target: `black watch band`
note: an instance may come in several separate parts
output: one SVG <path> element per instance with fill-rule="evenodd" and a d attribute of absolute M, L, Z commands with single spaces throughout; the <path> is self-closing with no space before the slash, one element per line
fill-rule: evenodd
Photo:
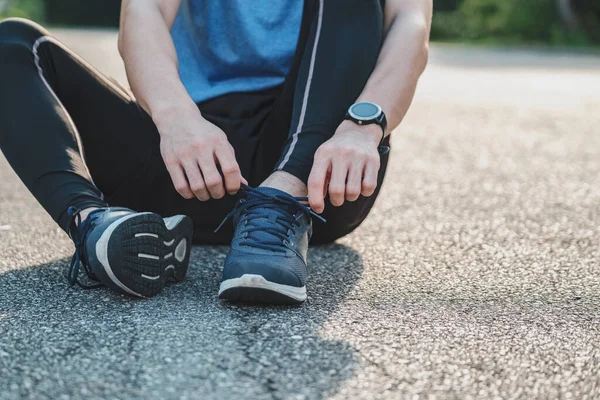
<path fill-rule="evenodd" d="M 381 115 L 378 118 L 378 124 L 382 129 L 383 132 L 381 141 L 379 145 L 380 147 L 385 139 L 387 130 L 387 119 L 385 113 L 382 111 Z"/>

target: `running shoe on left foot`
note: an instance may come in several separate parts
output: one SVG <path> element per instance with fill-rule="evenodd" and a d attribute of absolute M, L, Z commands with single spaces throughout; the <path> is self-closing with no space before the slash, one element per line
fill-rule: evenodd
<path fill-rule="evenodd" d="M 68 278 L 71 283 L 86 288 L 98 287 L 104 285 L 118 292 L 138 297 L 150 297 L 160 293 L 168 280 L 180 281 L 185 278 L 189 260 L 193 228 L 191 219 L 183 215 L 165 218 L 150 212 L 138 213 L 126 208 L 111 208 L 94 209 L 82 222 L 77 210 L 70 208 L 69 214 L 73 220 L 70 234 L 76 248 L 69 270 Z M 81 265 L 89 279 L 98 283 L 89 284 L 83 283 L 79 280 L 79 272 Z"/>

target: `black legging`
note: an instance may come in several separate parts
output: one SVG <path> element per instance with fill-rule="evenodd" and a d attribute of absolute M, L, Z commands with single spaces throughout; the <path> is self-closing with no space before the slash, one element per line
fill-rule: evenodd
<path fill-rule="evenodd" d="M 175 190 L 159 153 L 160 138 L 152 119 L 124 89 L 106 78 L 50 35 L 39 25 L 25 20 L 12 19 L 0 22 L 0 148 L 17 174 L 40 203 L 66 232 L 70 224 L 66 211 L 71 205 L 80 209 L 111 205 L 158 213 L 162 215 L 187 214 L 194 220 L 195 243 L 228 243 L 233 230 L 227 228 L 214 235 L 213 230 L 234 205 L 235 196 L 204 202 L 183 199 Z M 349 105 L 358 97 L 376 62 L 382 39 L 383 10 L 380 0 L 306 0 L 298 48 L 289 74 L 284 85 L 263 92 L 229 94 L 198 104 L 203 116 L 224 130 L 233 146 L 243 175 L 256 187 L 275 169 L 284 170 L 306 181 L 318 146 L 331 137 Z M 336 208 L 328 202 L 324 215 L 328 224 L 315 223 L 313 243 L 329 242 L 350 232 L 365 219 L 379 191 L 373 195 Z M 381 185 L 390 148 L 381 146 L 382 160 L 379 181 Z"/>

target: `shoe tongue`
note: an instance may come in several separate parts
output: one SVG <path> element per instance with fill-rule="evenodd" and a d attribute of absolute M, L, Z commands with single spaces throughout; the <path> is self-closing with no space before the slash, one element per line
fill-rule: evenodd
<path fill-rule="evenodd" d="M 289 194 L 281 190 L 269 187 L 259 187 L 255 189 L 255 190 L 266 195 L 270 197 L 278 197 L 280 198 L 285 197 L 289 199 L 295 200 L 295 198 Z M 284 202 L 278 201 L 274 199 L 272 203 L 265 207 L 268 208 L 277 208 L 285 210 L 291 214 L 296 214 L 298 208 L 294 205 L 288 204 Z M 271 215 L 270 220 L 273 220 L 274 216 L 275 215 Z M 270 214 L 274 214 L 276 213 L 268 213 Z"/>
<path fill-rule="evenodd" d="M 277 224 L 277 220 L 282 218 L 281 212 L 276 211 L 276 209 L 283 210 L 287 213 L 294 214 L 295 211 L 293 206 L 273 200 L 273 202 L 269 204 L 265 204 L 258 206 L 263 209 L 264 214 L 259 218 L 271 226 Z M 250 236 L 256 240 L 272 242 L 273 241 L 280 241 L 281 239 L 267 231 L 259 230 L 251 233 Z M 253 189 L 271 197 L 277 196 L 282 197 L 284 196 L 291 197 L 290 195 L 278 189 L 266 187 L 261 187 Z"/>
<path fill-rule="evenodd" d="M 259 187 L 254 189 L 254 190 L 270 196 L 275 196 L 277 195 L 282 196 L 293 197 L 292 196 L 281 190 L 269 187 Z"/>

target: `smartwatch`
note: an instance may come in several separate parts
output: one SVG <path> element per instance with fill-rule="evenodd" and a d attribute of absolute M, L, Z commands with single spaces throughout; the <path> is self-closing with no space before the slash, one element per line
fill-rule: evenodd
<path fill-rule="evenodd" d="M 385 133 L 387 128 L 387 120 L 385 114 L 379 105 L 371 102 L 360 102 L 352 105 L 348 110 L 345 117 L 345 120 L 350 120 L 359 125 L 377 124 L 382 128 L 383 134 L 380 144 L 385 137 Z"/>

